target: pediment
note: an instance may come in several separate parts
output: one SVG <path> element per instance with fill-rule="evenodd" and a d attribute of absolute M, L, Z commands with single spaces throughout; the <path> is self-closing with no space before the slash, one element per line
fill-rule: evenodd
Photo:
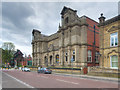
<path fill-rule="evenodd" d="M 106 31 L 109 32 L 114 31 L 118 29 L 118 26 L 112 26 L 111 28 Z"/>
<path fill-rule="evenodd" d="M 75 12 L 77 12 L 77 11 L 72 9 L 65 6 L 64 7 L 61 12 L 61 15 L 64 15 L 67 11 L 68 13 L 68 10 Z"/>
<path fill-rule="evenodd" d="M 63 10 L 61 12 L 62 16 L 68 9 L 68 8 L 64 6 Z"/>
<path fill-rule="evenodd" d="M 114 52 L 117 53 L 120 53 L 115 50 L 112 50 L 112 51 L 108 53 L 108 57 L 109 55 L 110 54 Z"/>

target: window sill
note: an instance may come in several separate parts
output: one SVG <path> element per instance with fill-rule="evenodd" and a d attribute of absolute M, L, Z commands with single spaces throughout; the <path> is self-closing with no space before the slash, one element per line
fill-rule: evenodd
<path fill-rule="evenodd" d="M 97 60 L 95 63 L 99 63 Z"/>
<path fill-rule="evenodd" d="M 112 47 L 118 47 L 118 45 L 114 46 L 109 46 Z"/>
<path fill-rule="evenodd" d="M 92 61 L 87 61 L 87 63 L 92 63 Z"/>
<path fill-rule="evenodd" d="M 118 67 L 109 67 L 112 69 L 118 69 Z"/>

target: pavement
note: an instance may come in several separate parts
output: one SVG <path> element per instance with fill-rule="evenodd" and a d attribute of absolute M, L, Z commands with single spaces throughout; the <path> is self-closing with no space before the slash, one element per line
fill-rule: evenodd
<path fill-rule="evenodd" d="M 71 76 L 74 77 L 84 78 L 89 79 L 102 80 L 108 81 L 119 82 L 120 84 L 120 79 L 116 78 L 106 77 L 92 76 L 88 75 L 82 75 L 70 74 L 57 73 L 53 73 L 56 75 Z"/>

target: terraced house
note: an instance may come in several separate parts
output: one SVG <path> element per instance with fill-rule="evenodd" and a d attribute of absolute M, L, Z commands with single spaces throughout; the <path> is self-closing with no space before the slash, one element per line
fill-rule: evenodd
<path fill-rule="evenodd" d="M 38 66 L 36 65 L 49 66 L 63 66 L 68 67 L 72 65 L 75 67 L 81 67 L 94 66 L 98 66 L 99 64 L 99 31 L 97 26 L 98 24 L 97 22 L 93 20 L 86 16 L 79 17 L 77 14 L 77 11 L 67 7 L 64 7 L 62 11 L 61 12 L 61 24 L 58 29 L 56 33 L 49 36 L 44 35 L 38 30 L 33 29 L 32 35 L 33 35 L 32 45 L 33 65 Z"/>
<path fill-rule="evenodd" d="M 100 19 L 99 17 L 100 22 L 99 27 L 100 25 L 100 35 L 99 33 L 100 37 L 100 53 L 101 55 L 100 62 L 101 60 L 100 65 L 102 68 L 114 69 L 116 69 L 120 68 L 120 15 L 114 17 L 110 19 L 105 21 L 105 18 L 102 13 Z"/>

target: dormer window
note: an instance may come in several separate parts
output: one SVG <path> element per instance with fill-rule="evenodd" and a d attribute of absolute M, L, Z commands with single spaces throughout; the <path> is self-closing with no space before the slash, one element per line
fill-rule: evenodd
<path fill-rule="evenodd" d="M 69 19 L 67 18 L 69 17 L 65 18 L 65 24 L 67 24 Z"/>

